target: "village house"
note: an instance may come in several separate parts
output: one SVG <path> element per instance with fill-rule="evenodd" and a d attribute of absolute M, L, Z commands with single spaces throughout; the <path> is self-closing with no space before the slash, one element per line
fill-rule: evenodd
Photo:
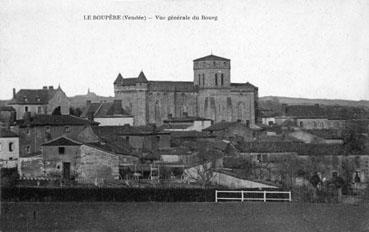
<path fill-rule="evenodd" d="M 312 105 L 290 105 L 282 104 L 282 115 L 275 117 L 276 124 L 280 125 L 288 120 L 292 120 L 296 127 L 309 130 L 314 129 L 341 129 L 345 128 L 346 120 L 350 118 L 346 115 L 342 115 L 342 113 L 338 110 L 330 110 L 322 107 L 318 104 Z"/>
<path fill-rule="evenodd" d="M 19 159 L 19 139 L 18 135 L 6 129 L 0 128 L 0 167 L 7 168 L 12 168 L 17 167 L 17 166 Z"/>
<path fill-rule="evenodd" d="M 146 153 L 158 151 L 164 149 L 170 148 L 170 134 L 171 133 L 157 130 L 156 127 L 148 126 L 142 126 L 134 127 L 127 125 L 124 126 L 102 126 L 87 128 L 80 134 L 80 138 L 101 138 L 118 137 L 128 144 L 135 151 L 141 153 Z"/>
<path fill-rule="evenodd" d="M 29 114 L 25 114 L 24 119 L 17 121 L 17 125 L 13 128 L 14 132 L 19 133 L 20 145 L 20 157 L 31 156 L 41 154 L 41 144 L 61 136 L 65 135 L 71 138 L 76 138 L 81 131 L 88 125 L 97 125 L 97 123 L 71 115 L 34 115 L 32 118 Z"/>
<path fill-rule="evenodd" d="M 119 179 L 120 177 L 120 168 L 135 164 L 138 162 L 138 158 L 127 153 L 126 150 L 112 144 L 99 142 L 83 143 L 63 136 L 43 144 L 43 157 L 45 165 L 45 175 L 49 177 L 58 177 L 67 181 L 72 179 L 80 183 L 93 183 L 98 179 L 106 182 Z"/>
<path fill-rule="evenodd" d="M 60 86 L 56 89 L 52 86 L 45 86 L 41 89 L 22 89 L 17 92 L 13 88 L 13 98 L 9 104 L 11 106 L 15 109 L 16 113 L 16 119 L 22 119 L 25 113 L 30 113 L 32 117 L 36 114 L 49 114 L 47 115 L 56 114 L 69 115 L 70 101 Z"/>
<path fill-rule="evenodd" d="M 93 120 L 99 123 L 100 126 L 122 126 L 127 124 L 132 126 L 134 123 L 134 116 L 130 115 L 123 109 L 122 104 L 122 100 L 114 100 L 113 102 L 109 102 L 91 103 L 91 101 L 87 101 L 87 104 L 85 109 L 81 115 L 82 118 Z"/>

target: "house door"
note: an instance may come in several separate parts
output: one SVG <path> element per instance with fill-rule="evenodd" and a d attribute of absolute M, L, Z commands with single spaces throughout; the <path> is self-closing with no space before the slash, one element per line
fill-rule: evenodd
<path fill-rule="evenodd" d="M 64 162 L 63 165 L 63 179 L 65 179 L 69 180 L 70 178 L 70 163 L 68 162 Z"/>

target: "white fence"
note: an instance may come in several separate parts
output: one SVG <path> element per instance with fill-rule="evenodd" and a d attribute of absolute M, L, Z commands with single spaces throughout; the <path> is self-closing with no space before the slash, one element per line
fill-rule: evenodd
<path fill-rule="evenodd" d="M 221 190 L 216 190 L 215 193 L 215 202 L 218 202 L 220 200 L 240 200 L 241 202 L 246 201 L 265 201 L 263 202 L 270 201 L 287 201 L 291 202 L 292 200 L 291 191 L 247 191 L 239 190 L 241 191 Z M 224 196 L 227 195 L 229 196 Z"/>

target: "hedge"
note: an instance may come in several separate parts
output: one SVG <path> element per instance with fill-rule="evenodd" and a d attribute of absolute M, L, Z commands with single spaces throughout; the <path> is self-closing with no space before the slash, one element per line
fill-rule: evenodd
<path fill-rule="evenodd" d="M 3 188 L 1 196 L 3 201 L 9 201 L 13 202 L 22 201 L 35 201 L 39 202 L 58 201 L 68 201 L 91 202 L 100 201 L 133 202 L 153 201 L 166 202 L 214 202 L 215 198 L 215 188 L 207 188 L 203 189 L 199 188 L 46 188 L 24 187 L 20 188 Z"/>

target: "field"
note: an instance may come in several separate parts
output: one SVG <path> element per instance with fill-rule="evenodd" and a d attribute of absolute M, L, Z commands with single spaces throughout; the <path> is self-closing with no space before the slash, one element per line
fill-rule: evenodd
<path fill-rule="evenodd" d="M 273 232 L 280 231 L 303 232 L 307 231 L 336 232 L 344 231 L 361 232 L 369 232 L 369 205 L 321 204 L 281 203 L 249 203 L 165 203 L 155 202 L 133 203 L 117 203 L 105 202 L 83 203 L 72 202 L 50 203 L 2 203 L 1 231 L 138 231 L 171 231 L 175 232 L 186 231 L 248 231 Z"/>

